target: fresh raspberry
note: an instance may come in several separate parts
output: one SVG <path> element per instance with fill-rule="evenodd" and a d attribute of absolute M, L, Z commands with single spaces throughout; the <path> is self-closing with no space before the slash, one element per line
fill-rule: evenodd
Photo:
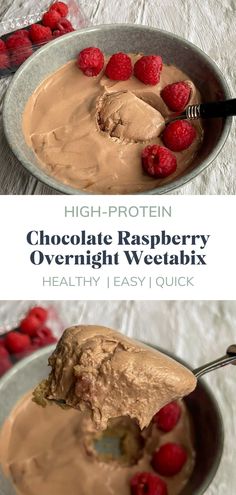
<path fill-rule="evenodd" d="M 90 47 L 82 50 L 79 54 L 77 60 L 77 64 L 80 69 L 85 75 L 90 77 L 95 76 L 97 76 L 101 71 L 104 65 L 104 56 L 100 49 L 95 47 Z"/>
<path fill-rule="evenodd" d="M 161 71 L 163 66 L 162 58 L 160 56 L 151 55 L 147 56 L 143 56 L 139 59 L 137 61 L 134 66 L 134 76 L 145 84 L 150 85 L 155 85 L 159 82 L 160 78 Z"/>
<path fill-rule="evenodd" d="M 53 10 L 48 12 L 47 12 L 43 15 L 42 20 L 42 24 L 45 26 L 50 28 L 51 30 L 55 29 L 58 23 L 61 18 L 60 14 L 57 11 Z"/>
<path fill-rule="evenodd" d="M 166 483 L 160 478 L 154 474 L 147 472 L 139 472 L 141 473 L 136 473 L 130 481 L 131 493 L 133 495 L 168 495 Z"/>
<path fill-rule="evenodd" d="M 31 49 L 32 52 L 32 45 L 28 37 L 20 35 L 19 35 L 16 33 L 14 33 L 14 34 L 8 37 L 6 41 L 6 46 L 9 51 L 11 54 L 17 50 L 21 50 L 26 49 L 24 50 Z"/>
<path fill-rule="evenodd" d="M 54 39 L 62 36 L 66 34 L 68 34 L 68 32 L 64 30 L 62 30 L 56 29 L 58 30 L 54 30 L 53 33 L 53 37 Z"/>
<path fill-rule="evenodd" d="M 31 343 L 28 335 L 23 334 L 16 331 L 11 331 L 6 335 L 5 340 L 5 344 L 7 348 L 10 353 L 17 354 L 25 351 L 29 348 Z"/>
<path fill-rule="evenodd" d="M 34 316 L 35 317 L 39 320 L 41 324 L 44 324 L 46 322 L 48 315 L 48 311 L 44 308 L 40 306 L 36 306 L 32 308 L 31 308 L 28 313 L 27 316 L 28 317 Z"/>
<path fill-rule="evenodd" d="M 19 30 L 14 33 L 14 35 L 21 36 L 29 39 L 29 33 L 28 29 L 21 29 L 23 30 Z"/>
<path fill-rule="evenodd" d="M 7 371 L 12 367 L 12 365 L 9 354 L 6 348 L 2 346 L 0 346 L 0 376 Z"/>
<path fill-rule="evenodd" d="M 74 30 L 74 29 L 71 23 L 68 19 L 62 18 L 61 18 L 57 24 L 55 28 L 56 30 L 60 30 L 65 32 L 66 33 L 73 32 Z"/>
<path fill-rule="evenodd" d="M 31 337 L 35 336 L 37 331 L 42 325 L 42 324 L 38 318 L 36 316 L 32 315 L 33 316 L 28 316 L 21 321 L 19 326 L 21 331 L 25 334 L 29 335 Z"/>
<path fill-rule="evenodd" d="M 18 361 L 26 357 L 31 354 L 37 350 L 38 350 L 38 347 L 32 344 L 30 344 L 30 345 L 26 350 L 19 353 L 14 354 L 14 360 Z"/>
<path fill-rule="evenodd" d="M 9 353 L 5 346 L 6 345 L 0 345 L 0 361 L 3 358 L 9 357 Z"/>
<path fill-rule="evenodd" d="M 187 460 L 187 454 L 185 449 L 181 445 L 174 443 L 167 443 L 162 445 L 158 451 L 154 452 L 151 463 L 154 470 L 158 472 L 160 475 L 170 477 L 175 475 L 179 473 L 183 467 Z"/>
<path fill-rule="evenodd" d="M 34 45 L 35 44 L 42 44 L 46 43 L 52 39 L 52 33 L 50 28 L 39 24 L 34 24 L 30 26 L 29 31 L 30 38 Z"/>
<path fill-rule="evenodd" d="M 5 43 L 1 38 L 0 41 L 0 53 L 5 53 L 7 52 L 7 48 Z"/>
<path fill-rule="evenodd" d="M 168 85 L 161 91 L 161 95 L 163 100 L 170 110 L 178 112 L 184 110 L 189 100 L 191 92 L 191 88 L 190 87 L 186 82 L 182 81 L 181 82 L 173 83 Z"/>
<path fill-rule="evenodd" d="M 0 69 L 5 69 L 9 68 L 10 64 L 10 60 L 8 54 L 5 52 L 1 52 L 0 50 Z"/>
<path fill-rule="evenodd" d="M 66 17 L 68 15 L 69 9 L 67 5 L 63 2 L 57 2 L 52 4 L 49 10 L 51 11 L 55 11 L 59 13 L 61 17 Z"/>
<path fill-rule="evenodd" d="M 177 424 L 178 423 L 181 416 L 181 409 L 180 405 L 176 402 L 171 402 L 173 403 L 168 404 L 165 406 L 154 416 L 153 421 L 161 431 L 166 432 L 166 433 L 171 431 Z"/>
<path fill-rule="evenodd" d="M 9 50 L 11 57 L 11 64 L 17 66 L 21 65 L 27 58 L 32 55 L 33 51 L 32 44 L 28 37 L 21 36 L 15 36 L 15 38 L 12 37 L 11 42 L 9 43 L 11 47 Z"/>
<path fill-rule="evenodd" d="M 116 80 L 120 81 L 127 80 L 131 77 L 132 73 L 132 62 L 130 57 L 126 54 L 122 52 L 118 52 L 120 53 L 113 54 L 109 60 L 107 65 L 106 68 L 105 73 L 108 78 L 112 80 Z"/>
<path fill-rule="evenodd" d="M 196 137 L 196 129 L 188 122 L 184 120 L 178 120 L 170 123 L 165 129 L 162 135 L 163 143 L 164 141 L 165 146 L 173 151 L 182 151 L 188 148 L 193 142 Z"/>
<path fill-rule="evenodd" d="M 144 171 L 149 175 L 156 178 L 162 178 L 166 177 L 175 172 L 177 165 L 177 161 L 175 156 L 166 148 L 162 146 L 156 145 L 150 145 L 143 149 L 142 154 L 142 166 Z"/>
<path fill-rule="evenodd" d="M 47 327 L 43 327 L 43 328 L 38 329 L 35 335 L 32 340 L 32 344 L 38 347 L 38 348 L 43 347 L 50 344 L 54 343 L 57 341 L 55 337 L 53 335 L 51 330 Z"/>

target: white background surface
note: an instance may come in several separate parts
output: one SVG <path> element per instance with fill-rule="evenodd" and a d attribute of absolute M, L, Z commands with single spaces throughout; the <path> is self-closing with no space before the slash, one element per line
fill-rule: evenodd
<path fill-rule="evenodd" d="M 185 360 L 194 368 L 199 366 L 224 354 L 228 345 L 236 343 L 236 302 L 192 302 L 186 301 L 178 302 L 138 302 L 130 301 L 116 302 L 104 302 L 98 301 L 78 302 L 56 302 L 55 305 L 65 326 L 81 323 L 106 325 L 120 330 L 127 335 L 157 345 L 174 353 Z M 224 418 L 225 436 L 225 449 L 221 465 L 214 482 L 207 491 L 205 495 L 235 495 L 236 473 L 233 459 L 236 454 L 236 428 L 235 424 L 236 408 L 236 367 L 231 365 L 210 374 L 205 378 L 218 400 Z M 15 327 L 27 308 L 33 303 L 25 302 L 0 302 L 0 328 L 4 329 Z M 45 307 L 53 302 L 46 302 Z"/>
<path fill-rule="evenodd" d="M 235 29 L 236 17 L 236 0 L 107 0 L 81 0 L 81 5 L 85 13 L 92 24 L 112 23 L 128 23 L 142 24 L 163 29 L 175 33 L 188 39 L 206 52 L 218 65 L 224 74 L 234 96 L 235 94 L 236 66 L 235 62 L 236 52 L 236 33 Z M 234 124 L 231 134 L 221 154 L 208 169 L 192 182 L 178 190 L 177 194 L 236 194 L 236 178 L 235 143 L 236 133 Z M 33 179 L 20 165 L 9 149 L 4 137 L 1 121 L 0 122 L 0 194 L 52 194 L 52 190 Z M 26 4 L 36 5 L 36 11 L 43 10 L 44 6 L 48 4 L 48 0 L 40 0 L 36 2 L 29 0 L 25 2 L 21 0 L 0 0 L 0 18 L 14 18 L 16 10 L 20 8 L 21 15 L 27 14 Z M 10 80 L 0 82 L 0 115 L 4 95 Z"/>

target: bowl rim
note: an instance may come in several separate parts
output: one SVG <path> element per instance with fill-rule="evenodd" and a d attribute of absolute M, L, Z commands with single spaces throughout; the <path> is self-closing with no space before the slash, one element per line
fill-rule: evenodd
<path fill-rule="evenodd" d="M 217 472 L 219 468 L 223 453 L 224 449 L 224 423 L 221 411 L 218 402 L 213 393 L 210 387 L 204 380 L 204 378 L 197 379 L 203 388 L 209 396 L 214 405 L 216 415 L 218 420 L 219 426 L 219 450 L 218 454 L 215 459 L 213 465 L 209 471 L 206 479 L 203 485 L 198 490 L 194 492 L 194 495 L 203 495 L 207 489 L 213 481 Z M 0 392 L 6 386 L 8 381 L 12 379 L 16 374 L 26 366 L 41 357 L 51 354 L 55 350 L 55 346 L 56 345 L 52 344 L 36 351 L 21 360 L 17 363 L 7 372 L 0 378 Z M 188 363 L 174 354 L 156 345 L 142 340 L 134 339 L 141 343 L 153 348 L 163 353 L 173 359 L 175 359 L 182 364 L 192 371 L 192 369 Z"/>
<path fill-rule="evenodd" d="M 112 29 L 125 30 L 141 30 L 154 33 L 158 32 L 177 41 L 184 42 L 194 51 L 198 53 L 207 63 L 211 65 L 221 82 L 227 99 L 231 98 L 231 92 L 228 84 L 223 74 L 213 59 L 195 44 L 180 36 L 164 30 L 139 24 L 123 23 L 116 23 L 112 24 L 103 24 L 84 28 L 68 34 L 48 43 L 35 52 L 29 59 L 25 61 L 15 74 L 8 88 L 4 99 L 3 110 L 3 125 L 4 133 L 10 148 L 21 164 L 28 172 L 42 183 L 48 186 L 54 190 L 63 194 L 74 195 L 104 195 L 101 193 L 96 193 L 84 191 L 65 184 L 48 175 L 42 168 L 34 166 L 30 161 L 26 161 L 21 151 L 21 147 L 14 147 L 11 143 L 11 129 L 9 125 L 8 110 L 12 100 L 11 96 L 18 79 L 40 54 L 49 49 L 56 44 L 64 43 L 65 39 L 69 39 L 79 36 L 84 33 L 108 31 Z M 187 172 L 184 176 L 178 177 L 171 182 L 148 191 L 134 193 L 131 195 L 158 195 L 170 193 L 175 190 L 183 186 L 195 178 L 208 167 L 219 154 L 225 143 L 230 132 L 233 120 L 233 117 L 227 117 L 224 122 L 224 126 L 220 137 L 216 145 L 207 158 L 202 161 L 196 168 Z"/>

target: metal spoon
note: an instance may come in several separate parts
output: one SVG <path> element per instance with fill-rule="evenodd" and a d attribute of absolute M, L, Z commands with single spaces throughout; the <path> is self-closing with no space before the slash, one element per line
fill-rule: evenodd
<path fill-rule="evenodd" d="M 229 100 L 221 101 L 191 105 L 187 106 L 183 112 L 174 114 L 168 117 L 165 123 L 168 124 L 173 121 L 177 120 L 181 120 L 185 119 L 190 120 L 214 118 L 225 118 L 229 116 L 236 116 L 236 99 L 231 99 Z"/>
<path fill-rule="evenodd" d="M 194 370 L 193 369 L 193 374 L 198 378 L 199 378 L 207 373 L 230 364 L 236 365 L 236 345 L 232 345 L 230 346 L 229 346 L 226 352 L 226 355 L 222 357 L 204 365 Z"/>

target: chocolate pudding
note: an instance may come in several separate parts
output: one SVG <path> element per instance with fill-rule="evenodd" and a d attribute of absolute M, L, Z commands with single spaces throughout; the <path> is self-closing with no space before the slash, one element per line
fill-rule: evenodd
<path fill-rule="evenodd" d="M 161 477 L 166 481 L 169 495 L 179 495 L 186 484 L 192 473 L 195 461 L 194 438 L 190 416 L 184 403 L 180 401 L 182 413 L 177 426 L 170 433 L 164 433 L 157 429 L 154 423 L 141 432 L 134 421 L 127 418 L 122 418 L 113 422 L 106 433 L 99 433 L 91 427 L 91 423 L 84 414 L 74 409 L 63 410 L 53 403 L 44 409 L 32 402 L 32 395 L 28 393 L 15 407 L 0 432 L 0 463 L 5 475 L 11 479 L 18 495 L 95 495 L 130 495 L 130 480 L 135 473 L 142 472 L 154 472 L 150 464 L 152 453 L 166 442 L 177 442 L 184 446 L 188 456 L 186 464 L 178 474 L 170 478 Z M 117 454 L 113 444 L 113 454 L 100 454 L 99 443 L 101 436 L 106 434 L 110 442 L 116 437 L 120 453 Z"/>
<path fill-rule="evenodd" d="M 195 377 L 191 371 L 176 361 L 150 347 L 141 344 L 124 336 L 118 332 L 105 327 L 88 325 L 72 327 L 64 332 L 55 350 L 48 360 L 52 369 L 48 379 L 42 382 L 34 392 L 35 399 L 40 405 L 45 405 L 52 400 L 56 400 L 65 405 L 72 407 L 90 415 L 93 425 L 100 430 L 106 429 L 111 419 L 123 416 L 127 416 L 135 420 L 141 429 L 148 426 L 156 412 L 169 403 L 190 394 L 195 388 L 197 382 Z"/>
<path fill-rule="evenodd" d="M 148 191 L 166 183 L 183 173 L 193 161 L 202 142 L 203 130 L 199 121 L 192 122 L 197 132 L 197 137 L 188 149 L 174 153 L 177 159 L 177 171 L 165 179 L 155 179 L 149 176 L 143 171 L 141 161 L 141 152 L 149 144 L 163 144 L 161 136 L 165 120 L 172 113 L 165 104 L 160 95 L 162 89 L 170 83 L 185 81 L 191 86 L 190 104 L 200 103 L 201 99 L 199 92 L 187 75 L 174 66 L 163 66 L 159 83 L 155 86 L 146 85 L 133 76 L 127 81 L 112 81 L 105 76 L 104 69 L 97 77 L 88 77 L 80 71 L 73 60 L 58 70 L 41 83 L 27 102 L 23 116 L 23 130 L 27 144 L 32 148 L 45 172 L 59 181 L 86 192 L 108 194 L 128 194 Z M 134 64 L 141 55 L 130 55 Z"/>

